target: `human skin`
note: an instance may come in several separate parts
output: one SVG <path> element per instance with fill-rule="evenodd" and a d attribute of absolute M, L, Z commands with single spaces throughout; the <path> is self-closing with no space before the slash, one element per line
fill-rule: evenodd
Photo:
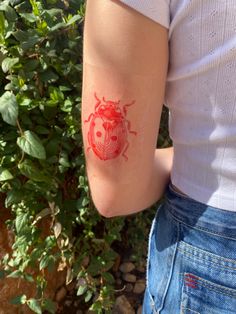
<path fill-rule="evenodd" d="M 167 70 L 168 66 L 168 30 L 117 1 L 107 0 L 94 1 L 88 0 L 86 12 L 84 38 L 83 90 L 82 97 L 82 126 L 87 172 L 93 202 L 100 213 L 104 216 L 109 217 L 126 215 L 138 212 L 150 206 L 160 199 L 169 180 L 173 156 L 173 148 L 161 149 L 156 149 L 156 145 L 164 96 Z"/>
<path fill-rule="evenodd" d="M 99 159 L 104 161 L 116 158 L 120 156 L 124 157 L 127 162 L 129 157 L 125 154 L 129 146 L 128 135 L 130 134 L 137 135 L 137 132 L 131 130 L 131 125 L 130 121 L 126 118 L 128 107 L 132 106 L 136 101 L 121 106 L 120 101 L 116 101 L 106 100 L 104 96 L 100 100 L 95 92 L 94 94 L 96 101 L 95 105 L 94 110 L 89 116 L 87 120 L 84 120 L 85 123 L 89 123 L 89 129 L 87 139 L 90 145 L 87 150 L 91 149 Z"/>

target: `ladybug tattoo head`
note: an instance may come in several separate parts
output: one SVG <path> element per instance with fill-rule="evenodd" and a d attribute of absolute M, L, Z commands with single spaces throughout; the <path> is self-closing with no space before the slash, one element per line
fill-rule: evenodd
<path fill-rule="evenodd" d="M 130 127 L 131 127 L 130 121 L 126 119 L 127 112 L 127 108 L 132 105 L 133 105 L 135 101 L 129 104 L 126 104 L 121 107 L 119 106 L 120 102 L 108 101 L 103 97 L 101 101 L 94 92 L 95 99 L 97 101 L 94 108 L 94 112 L 89 115 L 88 119 L 83 122 L 89 123 L 88 139 L 89 145 L 88 150 L 92 149 L 94 153 L 99 159 L 104 160 L 108 160 L 116 158 L 121 155 L 126 161 L 129 158 L 125 154 L 129 146 L 128 137 L 129 133 L 134 135 L 138 134 L 134 131 L 131 131 Z"/>

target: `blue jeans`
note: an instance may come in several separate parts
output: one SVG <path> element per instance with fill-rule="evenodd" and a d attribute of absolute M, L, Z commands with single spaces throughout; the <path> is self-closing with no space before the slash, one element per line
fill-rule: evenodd
<path fill-rule="evenodd" d="M 143 314 L 236 314 L 236 213 L 209 206 L 198 202 L 173 190 L 170 184 L 167 188 L 164 201 L 158 209 L 150 231 L 147 273 L 147 286 L 143 306 Z"/>

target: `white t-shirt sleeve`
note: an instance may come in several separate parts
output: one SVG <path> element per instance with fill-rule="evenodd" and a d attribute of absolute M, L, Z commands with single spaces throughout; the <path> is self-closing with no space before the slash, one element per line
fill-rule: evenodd
<path fill-rule="evenodd" d="M 169 28 L 170 20 L 170 13 L 169 4 L 170 0 L 118 0 L 121 2 L 126 4 L 140 13 L 144 15 L 158 23 L 167 28 Z"/>

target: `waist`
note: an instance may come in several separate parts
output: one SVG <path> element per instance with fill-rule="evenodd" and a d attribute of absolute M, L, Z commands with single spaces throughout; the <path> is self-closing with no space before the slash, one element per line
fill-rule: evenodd
<path fill-rule="evenodd" d="M 214 152 L 212 147 L 202 149 L 190 146 L 181 146 L 177 144 L 174 147 L 174 153 L 173 166 L 171 172 L 171 182 L 184 194 L 202 203 L 218 208 L 236 212 L 236 165 L 235 161 L 236 147 L 231 150 L 229 146 L 224 152 L 221 147 Z M 217 158 L 215 155 L 217 152 Z"/>
<path fill-rule="evenodd" d="M 170 189 L 171 189 L 175 192 L 183 196 L 188 197 L 188 195 L 183 192 L 178 188 L 171 182 L 170 183 Z"/>
<path fill-rule="evenodd" d="M 233 238 L 236 240 L 236 212 L 229 211 L 219 208 L 215 207 L 205 204 L 193 199 L 186 195 L 182 195 L 178 192 L 173 189 L 173 185 L 170 183 L 167 187 L 165 193 L 165 199 L 168 204 L 168 209 L 174 218 L 179 221 L 193 228 L 199 228 L 207 232 L 215 234 L 219 236 Z"/>

